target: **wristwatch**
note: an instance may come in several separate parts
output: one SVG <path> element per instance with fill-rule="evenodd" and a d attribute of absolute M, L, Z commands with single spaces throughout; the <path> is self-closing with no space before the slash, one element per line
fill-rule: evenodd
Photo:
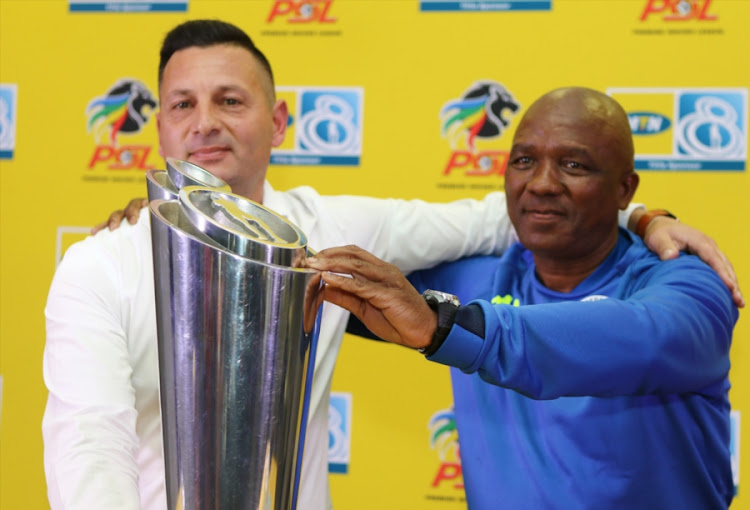
<path fill-rule="evenodd" d="M 637 236 L 643 238 L 646 230 L 650 222 L 655 218 L 659 216 L 664 216 L 672 218 L 677 220 L 676 216 L 670 212 L 663 209 L 647 210 L 639 219 L 636 225 L 635 232 Z"/>
<path fill-rule="evenodd" d="M 419 348 L 418 351 L 426 356 L 429 356 L 436 352 L 446 339 L 454 323 L 456 313 L 460 305 L 460 302 L 457 296 L 444 292 L 427 289 L 422 295 L 430 308 L 436 311 L 438 315 L 438 321 L 437 328 L 429 345 L 423 348 Z"/>

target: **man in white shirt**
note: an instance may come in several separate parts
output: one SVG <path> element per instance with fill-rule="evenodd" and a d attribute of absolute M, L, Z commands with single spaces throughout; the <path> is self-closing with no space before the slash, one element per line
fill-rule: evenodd
<path fill-rule="evenodd" d="M 137 222 L 114 231 L 104 231 L 69 248 L 55 275 L 46 307 L 47 341 L 44 354 L 44 378 L 50 395 L 42 424 L 48 495 L 52 508 L 165 509 L 166 503 L 158 386 L 157 348 L 150 227 L 147 210 L 142 210 Z M 359 245 L 407 272 L 471 254 L 500 252 L 514 240 L 502 193 L 489 194 L 483 201 L 465 200 L 447 204 L 429 204 L 419 201 L 385 200 L 351 196 L 323 197 L 307 186 L 279 193 L 265 180 L 271 149 L 283 143 L 288 110 L 284 100 L 276 100 L 271 65 L 242 30 L 221 21 L 197 20 L 181 24 L 168 34 L 162 47 L 159 75 L 160 111 L 157 118 L 161 155 L 191 161 L 226 181 L 235 193 L 264 204 L 299 225 L 314 250 L 349 244 Z M 327 474 L 328 402 L 333 370 L 349 313 L 328 304 L 324 306 L 314 376 L 298 508 L 320 510 L 331 508 Z M 673 220 L 659 216 L 647 229 L 649 245 L 664 257 L 676 256 L 678 249 L 692 249 L 713 265 L 741 301 L 732 267 L 710 238 Z M 631 217 L 630 224 L 644 213 L 640 209 Z"/>

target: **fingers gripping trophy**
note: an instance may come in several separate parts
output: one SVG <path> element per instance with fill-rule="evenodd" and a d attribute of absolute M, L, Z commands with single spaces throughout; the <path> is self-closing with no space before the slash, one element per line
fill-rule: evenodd
<path fill-rule="evenodd" d="M 317 295 L 321 282 L 315 271 L 298 267 L 308 252 L 306 235 L 286 219 L 259 204 L 231 193 L 228 184 L 190 162 L 167 158 L 167 171 L 150 170 L 147 174 L 155 279 L 161 404 L 168 509 L 295 510 L 319 320 Z"/>

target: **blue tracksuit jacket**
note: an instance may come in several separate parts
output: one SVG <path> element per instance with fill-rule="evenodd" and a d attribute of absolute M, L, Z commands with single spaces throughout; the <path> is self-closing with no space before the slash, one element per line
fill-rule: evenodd
<path fill-rule="evenodd" d="M 501 257 L 470 258 L 410 275 L 410 280 L 421 290 L 428 288 L 455 293 L 463 303 L 448 339 L 430 359 L 451 366 L 456 419 L 469 510 L 579 510 L 697 510 L 726 509 L 734 495 L 729 452 L 729 353 L 732 331 L 738 315 L 727 288 L 716 274 L 696 257 L 685 255 L 663 264 L 631 233 L 621 229 L 618 244 L 601 266 L 569 294 L 548 290 L 537 280 L 532 255 L 518 244 Z"/>

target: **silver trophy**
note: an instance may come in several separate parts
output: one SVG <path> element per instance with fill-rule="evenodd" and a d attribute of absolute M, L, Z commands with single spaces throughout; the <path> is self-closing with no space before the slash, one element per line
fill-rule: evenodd
<path fill-rule="evenodd" d="M 308 252 L 305 234 L 286 219 L 263 206 L 229 192 L 229 186 L 211 174 L 187 162 L 167 158 L 167 171 L 148 171 L 147 178 L 150 206 L 156 297 L 160 385 L 168 509 L 295 510 L 319 318 L 320 275 L 298 266 Z"/>

